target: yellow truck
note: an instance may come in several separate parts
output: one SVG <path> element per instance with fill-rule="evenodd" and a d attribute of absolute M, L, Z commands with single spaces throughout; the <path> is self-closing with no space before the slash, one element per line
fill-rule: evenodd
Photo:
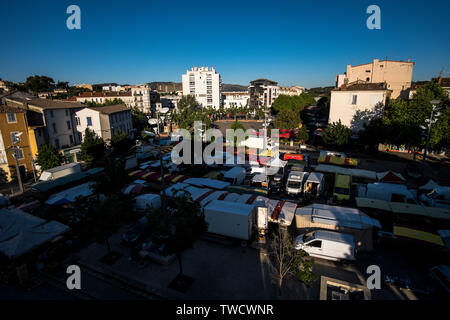
<path fill-rule="evenodd" d="M 333 197 L 336 201 L 341 202 L 350 200 L 350 193 L 352 180 L 350 175 L 336 174 L 335 176 L 335 180 L 333 193 Z"/>

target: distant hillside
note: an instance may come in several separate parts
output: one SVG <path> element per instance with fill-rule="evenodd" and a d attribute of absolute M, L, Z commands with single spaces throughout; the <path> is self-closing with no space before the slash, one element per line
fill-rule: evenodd
<path fill-rule="evenodd" d="M 246 86 L 234 84 L 222 84 L 222 91 L 248 91 L 248 87 Z"/>

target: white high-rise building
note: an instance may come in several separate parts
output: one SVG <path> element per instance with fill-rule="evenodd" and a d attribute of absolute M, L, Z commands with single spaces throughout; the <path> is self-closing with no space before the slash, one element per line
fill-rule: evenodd
<path fill-rule="evenodd" d="M 213 67 L 193 67 L 184 74 L 182 76 L 183 95 L 194 95 L 198 103 L 203 107 L 212 107 L 218 109 L 221 104 L 221 79 L 220 74 L 217 73 Z"/>

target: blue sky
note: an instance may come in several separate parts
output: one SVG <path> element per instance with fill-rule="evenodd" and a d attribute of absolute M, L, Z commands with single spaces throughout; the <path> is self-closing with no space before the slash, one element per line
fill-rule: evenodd
<path fill-rule="evenodd" d="M 181 81 L 181 74 L 193 66 L 214 66 L 221 75 L 223 82 L 248 85 L 249 81 L 262 77 L 277 81 L 282 85 L 302 85 L 306 87 L 333 85 L 334 75 L 346 71 L 346 65 L 371 62 L 374 58 L 400 60 L 411 59 L 416 62 L 412 80 L 428 80 L 444 69 L 444 75 L 450 78 L 450 1 L 418 0 L 401 1 L 359 0 L 335 1 L 277 0 L 205 1 L 201 0 L 179 1 L 104 1 L 96 0 L 24 1 L 16 0 L 1 2 L 0 25 L 2 32 L 0 50 L 0 77 L 7 80 L 23 81 L 31 74 L 47 75 L 62 81 L 94 83 L 111 82 L 135 84 L 156 81 Z M 66 7 L 76 3 L 81 9 L 81 30 L 67 30 L 66 25 Z M 376 3 L 381 9 L 381 30 L 366 29 L 366 7 Z"/>

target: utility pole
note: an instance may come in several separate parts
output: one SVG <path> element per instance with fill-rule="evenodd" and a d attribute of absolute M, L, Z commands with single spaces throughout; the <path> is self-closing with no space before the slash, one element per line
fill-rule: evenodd
<path fill-rule="evenodd" d="M 437 121 L 437 119 L 435 120 L 433 120 L 434 113 L 436 110 L 437 105 L 441 102 L 438 100 L 433 100 L 430 102 L 432 105 L 430 117 L 429 119 L 425 120 L 428 124 L 428 130 L 427 135 L 426 144 L 424 152 L 422 161 L 422 165 L 425 166 L 426 158 L 429 145 L 429 141 L 431 132 L 431 127 L 433 123 Z M 436 117 L 436 118 L 441 114 L 437 112 Z"/>
<path fill-rule="evenodd" d="M 19 185 L 20 194 L 22 194 L 24 190 L 23 191 L 23 186 L 21 178 L 21 176 L 18 163 L 17 156 L 16 152 L 15 151 L 15 150 L 19 149 L 16 147 L 11 148 L 14 150 L 13 154 L 12 155 L 15 161 L 16 173 Z"/>

